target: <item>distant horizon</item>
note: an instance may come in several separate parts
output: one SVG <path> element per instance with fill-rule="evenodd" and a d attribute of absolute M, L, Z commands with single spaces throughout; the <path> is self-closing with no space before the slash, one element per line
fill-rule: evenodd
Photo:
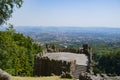
<path fill-rule="evenodd" d="M 44 28 L 49 28 L 47 27 L 52 28 L 50 27 L 61 28 L 59 27 L 64 28 L 120 28 L 120 27 L 116 27 L 106 26 L 26 26 L 28 25 L 20 26 L 16 26 L 12 25 L 16 28 L 23 27 L 30 28 L 28 27 L 39 28 L 41 27 L 42 28 L 46 27 Z M 8 27 L 8 25 L 4 25 L 1 27 Z"/>

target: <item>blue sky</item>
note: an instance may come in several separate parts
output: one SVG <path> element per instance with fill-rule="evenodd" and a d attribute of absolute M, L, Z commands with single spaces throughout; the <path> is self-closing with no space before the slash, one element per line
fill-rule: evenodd
<path fill-rule="evenodd" d="M 12 17 L 8 22 L 13 24 L 16 26 L 76 26 L 87 27 L 92 26 L 92 27 L 96 26 L 109 27 L 120 27 L 120 0 L 24 0 L 24 3 L 22 7 L 23 8 L 17 9 L 16 8 Z"/>

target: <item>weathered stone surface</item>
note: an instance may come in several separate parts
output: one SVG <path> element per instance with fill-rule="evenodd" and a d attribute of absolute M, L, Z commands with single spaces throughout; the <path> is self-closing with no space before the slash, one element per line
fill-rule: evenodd
<path fill-rule="evenodd" d="M 87 71 L 87 66 L 81 65 L 76 65 L 75 70 L 73 74 L 73 78 L 75 79 L 79 79 L 79 74 L 83 73 Z"/>
<path fill-rule="evenodd" d="M 79 54 L 67 52 L 56 52 L 52 53 L 47 53 L 44 55 L 42 56 L 45 57 L 49 57 L 47 58 L 57 60 L 68 61 L 72 61 L 76 60 L 76 64 L 78 65 L 82 65 L 87 66 L 88 64 L 88 57 L 84 54 Z"/>
<path fill-rule="evenodd" d="M 84 47 L 79 51 L 80 50 L 76 51 L 80 53 L 75 54 L 77 53 L 71 53 L 71 49 L 69 53 L 67 49 L 67 52 L 58 52 L 54 45 L 52 44 L 46 44 L 46 50 L 45 55 L 43 52 L 42 55 L 37 54 L 35 57 L 34 71 L 35 75 L 40 76 L 44 75 L 42 76 L 44 76 L 52 74 L 59 75 L 63 72 L 61 71 L 66 72 L 68 72 L 72 74 L 76 80 L 77 79 L 79 78 L 79 74 L 83 72 L 92 72 L 92 67 L 91 69 L 92 65 L 91 63 L 92 61 L 92 51 L 90 47 L 87 44 L 82 46 Z"/>
<path fill-rule="evenodd" d="M 63 71 L 64 72 L 68 72 L 71 73 L 75 70 L 75 66 L 76 62 L 74 61 L 69 61 L 71 62 L 59 60 L 50 59 L 47 57 L 39 57 L 37 54 L 35 57 L 34 71 L 34 75 L 37 76 L 49 76 L 53 74 L 57 75 L 61 75 Z"/>
<path fill-rule="evenodd" d="M 76 76 L 80 77 L 79 76 L 79 74 L 76 74 L 84 71 L 85 72 L 87 71 L 88 61 L 88 57 L 84 54 L 69 53 L 67 52 L 53 52 L 55 53 L 51 52 L 53 53 L 45 53 L 45 54 L 41 56 L 42 55 L 38 54 L 35 56 L 34 72 L 34 75 L 37 76 L 47 76 L 53 74 L 57 75 L 61 75 L 63 70 L 63 72 L 68 72 L 73 75 Z M 79 71 L 76 70 L 76 66 L 79 65 L 84 66 L 79 68 L 78 67 Z"/>
<path fill-rule="evenodd" d="M 0 80 L 11 80 L 11 76 L 6 72 L 0 69 Z"/>

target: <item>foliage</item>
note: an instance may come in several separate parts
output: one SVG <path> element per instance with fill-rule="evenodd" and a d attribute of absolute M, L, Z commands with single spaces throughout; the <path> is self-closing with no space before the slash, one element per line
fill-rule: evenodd
<path fill-rule="evenodd" d="M 0 26 L 2 24 L 11 17 L 14 10 L 15 6 L 18 8 L 20 8 L 22 6 L 23 0 L 0 0 Z"/>
<path fill-rule="evenodd" d="M 6 71 L 12 74 L 12 75 L 27 76 L 31 76 L 33 72 L 34 57 L 34 53 L 35 54 L 39 52 L 43 50 L 42 49 L 41 46 L 38 45 L 34 43 L 32 39 L 29 37 L 19 33 L 16 33 L 15 30 L 14 30 L 12 25 L 10 25 L 9 28 L 6 29 L 6 31 L 0 31 L 0 68 L 1 68 Z"/>
<path fill-rule="evenodd" d="M 114 52 L 107 54 L 103 54 L 99 59 L 99 61 L 97 65 L 96 64 L 96 68 L 94 68 L 95 72 L 97 72 L 102 71 L 103 74 L 104 72 L 108 74 L 115 74 L 120 75 L 120 49 L 117 50 L 114 51 Z M 100 73 L 101 73 L 102 72 L 100 72 Z"/>

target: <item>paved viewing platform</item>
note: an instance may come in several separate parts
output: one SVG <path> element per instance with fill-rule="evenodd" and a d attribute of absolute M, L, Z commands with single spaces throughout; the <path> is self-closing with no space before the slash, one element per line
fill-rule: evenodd
<path fill-rule="evenodd" d="M 42 56 L 44 57 L 48 57 L 49 59 L 60 60 L 67 61 L 71 61 L 76 60 L 76 64 L 78 65 L 82 65 L 87 66 L 88 64 L 88 57 L 84 54 L 79 54 L 67 52 L 55 52 L 51 53 L 47 53 L 44 55 Z"/>

